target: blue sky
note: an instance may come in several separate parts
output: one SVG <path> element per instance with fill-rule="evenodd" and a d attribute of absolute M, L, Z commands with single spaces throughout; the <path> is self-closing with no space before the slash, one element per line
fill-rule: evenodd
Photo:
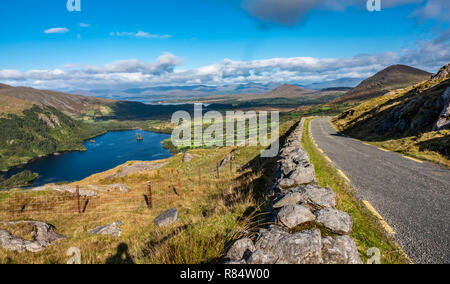
<path fill-rule="evenodd" d="M 69 12 L 66 7 L 67 0 L 3 1 L 0 15 L 3 24 L 0 28 L 0 82 L 46 88 L 134 87 L 167 84 L 223 84 L 256 81 L 281 81 L 303 83 L 347 77 L 365 77 L 390 64 L 403 63 L 433 71 L 450 60 L 448 49 L 449 0 L 382 0 L 382 12 L 369 12 L 366 8 L 366 0 L 212 0 L 168 0 L 164 1 L 120 0 L 81 0 L 81 12 Z M 425 58 L 427 52 L 438 53 Z M 97 77 L 93 81 L 88 75 Z"/>

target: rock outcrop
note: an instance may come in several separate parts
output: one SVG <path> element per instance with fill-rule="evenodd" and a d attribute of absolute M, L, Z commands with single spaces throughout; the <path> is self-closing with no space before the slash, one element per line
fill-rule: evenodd
<path fill-rule="evenodd" d="M 438 120 L 435 124 L 433 128 L 433 131 L 437 131 L 445 129 L 450 129 L 450 87 L 448 87 L 445 91 L 443 95 L 439 98 L 438 103 L 443 106 L 443 107 Z"/>
<path fill-rule="evenodd" d="M 107 176 L 106 179 L 108 180 L 125 177 L 132 174 L 140 173 L 144 171 L 149 171 L 158 169 L 166 165 L 168 163 L 166 162 L 154 161 L 150 161 L 148 162 L 137 162 L 127 165 L 125 165 L 119 170 L 114 174 Z"/>
<path fill-rule="evenodd" d="M 450 63 L 448 64 L 447 64 L 440 69 L 437 74 L 433 75 L 429 81 L 429 82 L 433 82 L 441 80 L 449 76 L 450 76 Z"/>
<path fill-rule="evenodd" d="M 336 194 L 330 187 L 322 188 L 316 184 L 314 168 L 310 163 L 308 155 L 301 145 L 301 139 L 303 132 L 304 118 L 298 127 L 292 132 L 280 154 L 278 172 L 274 186 L 268 191 L 277 197 L 272 205 L 272 213 L 277 224 L 261 230 L 254 243 L 248 238 L 237 241 L 229 251 L 227 264 L 357 264 L 362 263 L 354 240 L 347 235 L 352 232 L 353 222 L 351 216 L 336 209 Z"/>
<path fill-rule="evenodd" d="M 123 224 L 123 222 L 122 221 L 118 221 L 107 225 L 98 227 L 90 231 L 89 230 L 89 234 L 94 235 L 110 235 L 116 237 L 120 237 L 121 233 L 121 228 L 120 228 Z"/>
<path fill-rule="evenodd" d="M 56 241 L 60 240 L 65 239 L 65 237 L 55 232 L 55 227 L 49 224 L 43 222 L 35 221 L 19 221 L 15 222 L 0 222 L 0 225 L 7 226 L 24 225 L 28 225 L 32 226 L 32 240 L 26 240 L 17 236 L 13 235 L 7 230 L 0 230 L 0 245 L 6 250 L 21 252 L 27 251 L 35 253 L 43 250 L 47 247 L 51 245 Z"/>

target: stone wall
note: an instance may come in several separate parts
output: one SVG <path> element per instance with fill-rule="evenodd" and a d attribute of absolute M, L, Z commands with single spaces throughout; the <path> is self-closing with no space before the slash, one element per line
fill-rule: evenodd
<path fill-rule="evenodd" d="M 269 228 L 260 230 L 256 239 L 244 238 L 235 242 L 227 254 L 228 264 L 362 264 L 361 259 L 354 241 L 349 235 L 352 231 L 353 224 L 352 217 L 348 214 L 336 209 L 336 194 L 330 187 L 324 188 L 317 185 L 314 168 L 307 153 L 302 147 L 301 142 L 305 119 L 303 119 L 299 125 L 288 138 L 285 145 L 280 152 L 276 179 L 273 187 L 269 190 L 269 194 L 274 196 L 271 213 L 273 217 L 273 221 Z"/>

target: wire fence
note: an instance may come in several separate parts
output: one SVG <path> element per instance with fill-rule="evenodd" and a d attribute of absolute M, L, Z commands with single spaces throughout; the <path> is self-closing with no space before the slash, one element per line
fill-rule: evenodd
<path fill-rule="evenodd" d="M 207 186 L 211 183 L 221 183 L 220 179 L 228 169 L 218 163 L 214 170 L 198 167 L 198 171 L 194 169 L 189 176 L 179 169 L 170 169 L 158 170 L 155 179 L 151 175 L 133 176 L 129 179 L 134 185 L 117 183 L 111 184 L 102 182 L 94 185 L 90 184 L 52 185 L 36 189 L 19 191 L 4 192 L 0 193 L 0 219 L 35 219 L 60 216 L 69 216 L 111 214 L 119 211 L 123 213 L 146 214 L 149 210 L 153 210 L 177 200 L 190 193 L 192 188 L 196 186 Z M 235 170 L 232 158 L 228 163 L 230 173 Z M 149 180 L 141 180 L 147 178 Z"/>

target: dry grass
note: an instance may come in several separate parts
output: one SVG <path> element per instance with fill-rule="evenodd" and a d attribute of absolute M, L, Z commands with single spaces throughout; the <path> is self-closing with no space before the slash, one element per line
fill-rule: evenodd
<path fill-rule="evenodd" d="M 83 263 L 213 263 L 219 260 L 231 241 L 245 233 L 250 228 L 256 225 L 254 220 L 262 218 L 248 213 L 257 211 L 259 202 L 256 196 L 263 196 L 257 191 L 265 191 L 267 187 L 255 186 L 257 180 L 271 181 L 270 177 L 264 176 L 263 171 L 248 169 L 238 173 L 237 169 L 258 157 L 262 149 L 257 147 L 226 147 L 211 149 L 200 149 L 189 152 L 199 156 L 190 163 L 182 163 L 182 155 L 178 155 L 167 160 L 167 164 L 162 168 L 108 181 L 108 183 L 122 183 L 130 188 L 130 193 L 112 192 L 100 192 L 97 198 L 81 198 L 81 207 L 86 209 L 83 214 L 78 214 L 78 207 L 76 197 L 70 193 L 19 191 L 0 192 L 0 221 L 35 220 L 46 222 L 55 226 L 58 232 L 68 238 L 38 253 L 21 253 L 11 252 L 0 249 L 0 263 L 65 263 L 68 259 L 66 252 L 70 247 L 80 248 Z M 121 238 L 89 235 L 88 231 L 96 227 L 120 220 L 124 221 Z M 153 223 L 155 218 L 164 211 L 175 207 L 179 210 L 180 220 L 173 226 L 166 228 L 157 228 Z M 105 178 L 122 168 L 118 167 L 109 171 L 97 174 L 73 184 L 84 188 L 88 185 L 101 185 L 106 183 Z M 234 151 L 235 158 L 232 169 L 227 165 L 221 169 L 219 178 L 216 174 L 216 165 L 232 151 Z M 146 181 L 152 181 L 153 209 L 148 209 L 144 196 L 147 192 Z M 202 173 L 202 183 L 199 185 L 198 172 L 199 167 Z M 182 188 L 178 188 L 178 173 L 180 173 Z M 292 123 L 281 129 L 286 130 Z"/>

